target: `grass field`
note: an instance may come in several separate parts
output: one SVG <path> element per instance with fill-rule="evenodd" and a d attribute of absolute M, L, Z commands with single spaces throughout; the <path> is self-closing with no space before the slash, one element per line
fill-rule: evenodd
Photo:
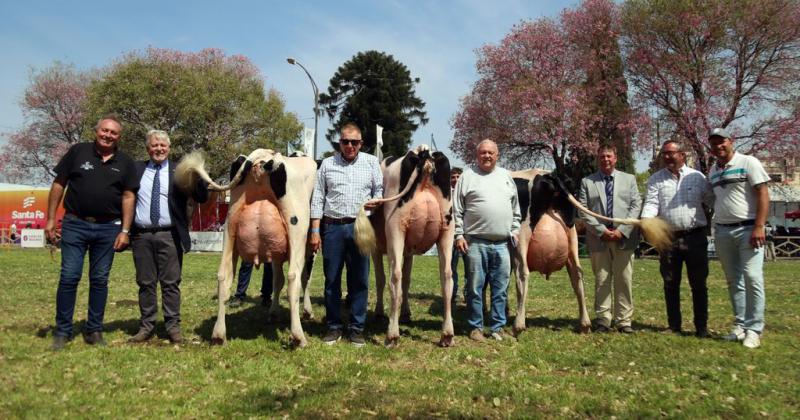
<path fill-rule="evenodd" d="M 212 347 L 208 343 L 216 316 L 215 277 L 218 254 L 189 254 L 184 265 L 182 319 L 186 345 L 171 346 L 160 323 L 158 339 L 142 346 L 125 343 L 138 327 L 137 291 L 131 253 L 118 254 L 112 271 L 105 325 L 106 348 L 89 347 L 78 337 L 61 353 L 50 352 L 59 264 L 43 250 L 0 250 L 0 335 L 0 418 L 121 417 L 238 418 L 261 417 L 573 417 L 797 418 L 800 414 L 800 312 L 800 262 L 783 261 L 765 264 L 767 287 L 767 328 L 761 348 L 754 350 L 720 340 L 663 334 L 666 324 L 657 260 L 636 260 L 634 278 L 635 334 L 575 334 L 577 308 L 564 272 L 547 281 L 532 275 L 527 331 L 516 340 L 478 344 L 468 341 L 463 302 L 455 309 L 456 348 L 438 349 L 441 313 L 435 259 L 417 257 L 412 288 L 412 326 L 401 326 L 402 336 L 398 349 L 388 350 L 382 344 L 387 321 L 370 322 L 367 346 L 358 350 L 345 342 L 329 347 L 319 341 L 324 332 L 321 267 L 315 267 L 312 293 L 317 319 L 303 324 L 309 338 L 308 348 L 295 350 L 288 347 L 288 309 L 274 326 L 267 323 L 266 311 L 255 300 L 228 314 L 228 344 Z M 710 279 L 710 328 L 715 335 L 727 333 L 731 319 L 729 302 L 719 263 L 712 261 Z M 81 281 L 76 310 L 76 335 L 84 325 L 89 281 Z M 683 280 L 684 328 L 691 329 L 691 304 L 688 284 Z M 593 279 L 587 275 L 587 304 L 593 302 Z M 260 272 L 254 273 L 250 296 L 258 293 Z"/>

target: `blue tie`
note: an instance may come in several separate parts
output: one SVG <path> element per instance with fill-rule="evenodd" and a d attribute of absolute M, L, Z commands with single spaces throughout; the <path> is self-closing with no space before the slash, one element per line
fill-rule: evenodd
<path fill-rule="evenodd" d="M 161 165 L 155 163 L 155 176 L 154 176 L 151 194 L 150 220 L 153 227 L 159 227 L 160 209 L 160 173 Z"/>
<path fill-rule="evenodd" d="M 605 182 L 606 204 L 607 202 L 606 209 L 606 217 L 613 217 L 613 193 L 614 189 L 613 182 L 613 176 L 605 176 Z"/>

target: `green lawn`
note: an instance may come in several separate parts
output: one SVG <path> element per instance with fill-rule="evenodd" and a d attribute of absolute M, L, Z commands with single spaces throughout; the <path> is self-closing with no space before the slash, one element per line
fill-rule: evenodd
<path fill-rule="evenodd" d="M 215 302 L 217 254 L 190 254 L 185 258 L 182 315 L 186 345 L 170 346 L 159 323 L 160 340 L 144 345 L 128 345 L 125 340 L 137 331 L 138 307 L 131 253 L 118 254 L 111 274 L 109 302 L 106 313 L 106 348 L 90 348 L 78 337 L 61 353 L 49 351 L 59 264 L 45 251 L 4 249 L 0 251 L 0 307 L 3 313 L 0 328 L 0 418 L 123 417 L 178 417 L 183 418 L 238 417 L 557 417 L 760 417 L 797 418 L 800 413 L 800 369 L 798 332 L 800 328 L 800 262 L 783 261 L 766 264 L 768 325 L 761 348 L 753 350 L 719 340 L 662 334 L 666 324 L 657 260 L 636 260 L 634 282 L 636 334 L 575 334 L 577 307 L 564 271 L 547 281 L 533 274 L 528 309 L 528 330 L 517 340 L 477 344 L 468 341 L 463 303 L 456 308 L 456 347 L 447 349 L 437 348 L 441 315 L 435 259 L 417 256 L 412 287 L 412 326 L 401 326 L 402 336 L 398 349 L 388 350 L 382 344 L 387 321 L 370 322 L 367 347 L 358 350 L 345 342 L 329 347 L 319 341 L 324 330 L 320 263 L 314 270 L 313 298 L 317 319 L 304 323 L 310 346 L 299 351 L 288 347 L 288 310 L 275 325 L 268 325 L 265 310 L 254 300 L 241 308 L 229 312 L 227 345 L 211 347 L 209 341 L 216 314 Z M 710 279 L 710 328 L 717 336 L 726 333 L 731 322 L 730 307 L 719 263 L 712 261 Z M 88 282 L 85 278 L 80 285 L 76 315 L 76 334 L 85 321 Z M 685 328 L 691 329 L 691 304 L 688 284 L 684 281 L 683 303 Z M 593 278 L 585 279 L 589 308 L 593 299 Z M 249 293 L 257 294 L 261 271 L 255 273 Z"/>

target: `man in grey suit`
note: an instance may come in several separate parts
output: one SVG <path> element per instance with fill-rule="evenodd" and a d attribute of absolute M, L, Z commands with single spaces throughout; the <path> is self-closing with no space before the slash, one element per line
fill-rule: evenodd
<path fill-rule="evenodd" d="M 595 310 L 596 314 L 594 329 L 599 332 L 609 332 L 612 325 L 612 291 L 613 293 L 613 322 L 621 333 L 634 333 L 631 323 L 633 311 L 632 286 L 632 265 L 634 252 L 639 242 L 638 230 L 634 226 L 608 224 L 602 223 L 592 216 L 585 214 L 581 216 L 587 224 L 586 243 L 595 277 Z M 608 217 L 621 218 L 638 218 L 641 210 L 641 200 L 634 175 L 616 170 L 616 149 L 612 146 L 604 145 L 599 147 L 597 155 L 598 171 L 582 180 L 579 199 L 584 206 L 595 212 Z"/>

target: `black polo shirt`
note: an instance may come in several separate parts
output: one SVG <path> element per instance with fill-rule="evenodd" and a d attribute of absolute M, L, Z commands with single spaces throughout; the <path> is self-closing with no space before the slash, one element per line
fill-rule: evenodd
<path fill-rule="evenodd" d="M 121 217 L 123 191 L 134 191 L 138 189 L 139 181 L 136 176 L 134 161 L 127 154 L 117 149 L 113 156 L 105 162 L 96 150 L 94 142 L 74 144 L 68 151 L 55 168 L 56 178 L 65 178 L 67 182 L 67 190 L 64 202 L 64 207 L 67 213 L 71 213 L 81 217 L 93 217 L 105 219 Z"/>

